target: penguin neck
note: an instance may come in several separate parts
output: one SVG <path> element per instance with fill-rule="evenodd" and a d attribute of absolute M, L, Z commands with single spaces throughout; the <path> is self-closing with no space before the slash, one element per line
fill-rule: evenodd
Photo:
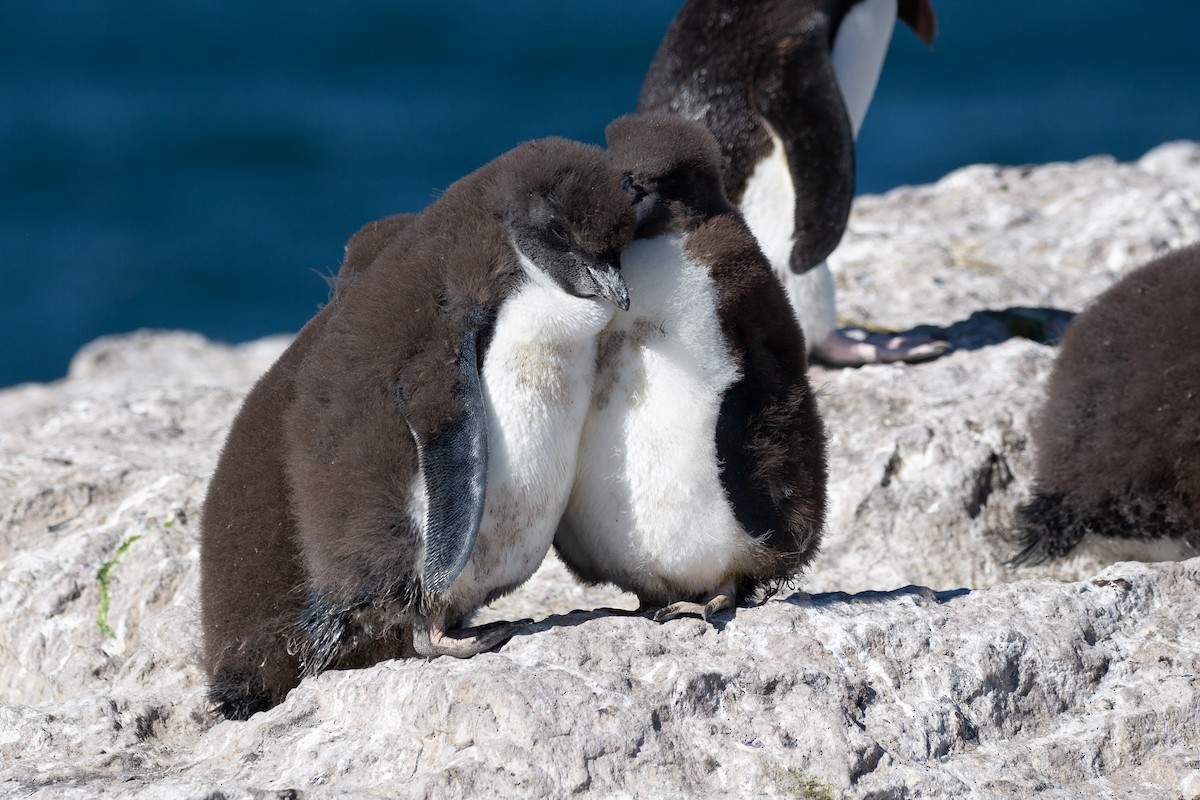
<path fill-rule="evenodd" d="M 474 609 L 520 584 L 536 570 L 549 549 L 575 473 L 578 443 L 595 376 L 596 337 L 615 312 L 605 301 L 568 295 L 518 249 L 518 258 L 526 275 L 500 303 L 493 333 L 482 364 L 482 385 L 488 420 L 488 471 L 484 514 L 472 558 L 449 591 L 446 601 L 454 613 Z"/>
<path fill-rule="evenodd" d="M 561 344 L 594 338 L 612 318 L 615 310 L 610 304 L 597 298 L 583 298 L 568 294 L 528 257 L 513 244 L 526 280 L 519 281 L 512 294 L 504 302 L 505 313 L 514 337 L 528 343 Z"/>
<path fill-rule="evenodd" d="M 837 83 L 845 104 L 852 125 L 853 135 L 857 138 L 877 85 L 897 17 L 897 0 L 863 0 L 851 8 L 839 25 L 834 41 L 831 57 Z"/>

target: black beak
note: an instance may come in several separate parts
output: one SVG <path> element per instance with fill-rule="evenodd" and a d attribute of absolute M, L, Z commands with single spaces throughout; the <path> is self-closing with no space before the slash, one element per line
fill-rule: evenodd
<path fill-rule="evenodd" d="M 621 267 L 619 256 L 614 256 L 609 259 L 589 264 L 586 268 L 595 295 L 607 300 L 622 311 L 627 311 L 630 306 L 628 287 L 620 272 Z"/>
<path fill-rule="evenodd" d="M 648 227 L 655 217 L 660 208 L 658 195 L 652 193 L 647 193 L 638 198 L 633 207 L 635 222 L 635 230 L 642 231 Z"/>
<path fill-rule="evenodd" d="M 671 215 L 668 207 L 655 187 L 646 185 L 636 180 L 630 175 L 626 175 L 622 185 L 631 202 L 635 224 L 634 238 L 651 238 L 665 232 L 669 224 Z"/>

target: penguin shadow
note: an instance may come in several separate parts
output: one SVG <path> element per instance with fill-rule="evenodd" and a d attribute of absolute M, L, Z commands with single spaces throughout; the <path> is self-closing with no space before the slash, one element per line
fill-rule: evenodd
<path fill-rule="evenodd" d="M 983 309 L 972 312 L 969 317 L 946 326 L 921 325 L 899 335 L 923 335 L 947 341 L 954 350 L 972 351 L 996 345 L 1014 338 L 1023 338 L 1042 344 L 1056 346 L 1060 343 L 1068 328 L 1077 315 L 1071 311 L 1050 307 L 1034 307 L 1015 306 L 1002 309 Z"/>
<path fill-rule="evenodd" d="M 849 338 L 856 341 L 882 343 L 887 340 L 912 339 L 928 339 L 949 344 L 945 350 L 932 353 L 926 357 L 907 359 L 911 363 L 925 363 L 955 351 L 972 351 L 999 344 L 1012 338 L 1023 338 L 1046 345 L 1058 346 L 1077 313 L 1051 307 L 1029 307 L 1015 306 L 1002 309 L 985 309 L 973 312 L 968 318 L 945 326 L 922 324 L 906 330 L 894 330 L 849 322 L 838 329 Z M 827 362 L 815 353 L 812 360 L 823 367 L 836 369 L 847 365 Z"/>
<path fill-rule="evenodd" d="M 876 605 L 895 601 L 910 596 L 920 601 L 944 604 L 970 594 L 971 590 L 966 588 L 938 591 L 923 586 L 910 585 L 887 591 L 870 590 L 857 593 L 835 592 L 812 594 L 798 591 L 784 598 L 779 598 L 772 601 L 799 607 L 827 609 L 839 606 Z M 596 620 L 611 617 L 640 617 L 652 622 L 657 608 L 652 606 L 633 609 L 605 607 L 587 610 L 575 610 L 562 614 L 554 614 L 537 621 L 521 620 L 523 627 L 512 636 L 512 640 L 545 632 L 558 628 L 575 627 Z M 755 608 L 754 604 L 734 610 L 723 611 L 706 620 L 705 625 L 720 633 L 736 618 L 737 614 Z M 699 621 L 699 617 L 685 616 L 677 619 Z M 655 624 L 668 625 L 676 620 L 667 620 Z"/>
<path fill-rule="evenodd" d="M 826 609 L 838 606 L 875 605 L 886 603 L 910 596 L 920 601 L 933 602 L 937 604 L 947 603 L 970 594 L 971 590 L 966 588 L 938 591 L 923 586 L 910 585 L 891 590 L 870 590 L 851 594 L 846 592 L 833 592 L 810 594 L 800 591 L 778 601 L 783 603 L 811 608 Z"/>
<path fill-rule="evenodd" d="M 686 615 L 673 619 L 654 622 L 654 615 L 659 610 L 657 606 L 645 606 L 637 609 L 626 609 L 606 607 L 585 610 L 579 609 L 563 614 L 550 615 L 535 622 L 523 620 L 524 625 L 523 629 L 514 634 L 512 639 L 541 633 L 557 628 L 566 628 L 575 627 L 599 619 L 611 617 L 640 617 L 657 625 L 669 625 L 678 620 L 700 620 L 698 616 Z M 727 610 L 717 613 L 704 623 L 719 633 L 736 617 L 735 610 Z"/>
<path fill-rule="evenodd" d="M 923 586 L 909 585 L 888 591 L 870 590 L 857 593 L 835 592 L 813 594 L 797 591 L 785 598 L 779 598 L 773 601 L 799 607 L 826 609 L 838 606 L 875 605 L 894 601 L 910 595 L 920 601 L 933 602 L 940 605 L 971 594 L 971 590 L 966 588 L 938 591 Z M 523 627 L 512 635 L 509 641 L 546 632 L 558 628 L 570 628 L 608 617 L 640 617 L 652 622 L 657 608 L 652 606 L 635 609 L 604 607 L 587 610 L 575 610 L 562 614 L 554 614 L 537 621 L 527 619 L 518 621 Z M 738 613 L 757 607 L 753 604 L 734 610 L 722 611 L 704 622 L 719 634 L 735 619 Z M 700 620 L 693 616 L 685 616 L 677 619 Z M 666 620 L 656 624 L 667 625 L 676 620 Z M 501 643 L 493 651 L 503 648 Z"/>

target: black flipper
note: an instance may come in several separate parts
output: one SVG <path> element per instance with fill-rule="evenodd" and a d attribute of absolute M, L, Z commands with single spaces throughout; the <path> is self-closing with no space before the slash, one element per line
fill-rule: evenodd
<path fill-rule="evenodd" d="M 445 592 L 466 566 L 477 538 L 485 506 L 488 462 L 487 415 L 483 394 L 480 355 L 490 335 L 491 320 L 480 320 L 468 327 L 456 363 L 459 379 L 456 396 L 462 407 L 458 417 L 433 436 L 426 438 L 413 429 L 418 449 L 427 503 L 422 584 L 426 596 Z"/>
<path fill-rule="evenodd" d="M 779 512 L 778 504 L 773 501 L 763 481 L 755 479 L 756 464 L 749 450 L 751 433 L 749 423 L 755 409 L 754 397 L 762 391 L 744 376 L 726 392 L 719 411 L 716 429 L 717 457 L 722 466 L 719 476 L 723 488 L 730 502 L 736 520 L 748 534 L 772 547 L 777 545 L 785 533 L 785 522 Z"/>
<path fill-rule="evenodd" d="M 832 65 L 829 43 L 822 28 L 805 35 L 789 37 L 781 42 L 774 53 L 764 60 L 758 75 L 757 110 L 783 143 L 795 193 L 795 238 L 790 265 L 793 272 L 802 273 L 820 264 L 836 247 L 845 231 L 855 186 L 855 163 L 853 131 Z"/>

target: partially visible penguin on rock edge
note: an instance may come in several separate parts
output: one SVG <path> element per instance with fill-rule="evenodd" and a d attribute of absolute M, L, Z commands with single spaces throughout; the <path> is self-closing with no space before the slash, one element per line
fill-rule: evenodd
<path fill-rule="evenodd" d="M 284 464 L 283 415 L 296 398 L 296 373 L 345 292 L 380 252 L 416 218 L 406 213 L 367 224 L 349 240 L 331 301 L 302 329 L 282 355 L 251 389 L 232 425 L 207 492 L 202 517 L 201 556 L 201 603 L 205 642 L 204 665 L 212 680 L 211 693 L 225 716 L 240 719 L 266 707 L 264 692 L 246 690 L 249 675 L 274 676 L 275 682 L 295 684 L 298 666 L 294 655 L 276 646 L 281 630 L 294 624 L 302 612 L 303 594 L 295 589 L 304 580 L 291 512 Z"/>
<path fill-rule="evenodd" d="M 724 184 L 730 198 L 740 209 L 788 294 L 813 354 L 828 364 L 850 366 L 864 363 L 926 360 L 948 352 L 949 344 L 921 335 L 870 334 L 861 341 L 838 329 L 833 277 L 826 260 L 844 234 L 855 189 L 855 141 L 875 90 L 898 15 L 928 44 L 935 38 L 937 22 L 930 0 L 688 0 L 668 29 L 645 78 L 637 108 L 640 112 L 663 111 L 704 122 L 721 146 Z"/>
<path fill-rule="evenodd" d="M 464 628 L 476 609 L 520 585 L 537 569 L 549 548 L 574 475 L 579 436 L 595 378 L 596 337 L 616 311 L 630 306 L 618 259 L 635 229 L 630 197 L 601 149 L 559 138 L 523 144 L 454 184 L 341 285 L 319 326 L 289 367 L 286 390 L 264 422 L 280 429 L 257 439 L 231 433 L 206 502 L 202 534 L 202 612 L 211 698 L 227 717 L 240 718 L 277 704 L 303 678 L 331 668 L 355 668 L 402 656 L 470 656 L 501 644 L 524 627 L 519 621 Z"/>
<path fill-rule="evenodd" d="M 1112 551 L 1112 559 L 1168 560 L 1192 557 L 1200 550 L 1200 243 L 1164 256 L 1128 274 L 1094 301 L 1068 328 L 1048 384 L 1047 399 L 1033 430 L 1036 470 L 1034 499 L 1018 511 L 1017 532 L 1021 549 L 1012 562 L 1020 566 L 1064 557 L 1079 545 Z"/>
<path fill-rule="evenodd" d="M 621 256 L 632 299 L 631 311 L 614 319 L 601 336 L 594 394 L 582 436 L 576 478 L 554 545 L 570 571 L 588 583 L 608 582 L 633 593 L 662 620 L 685 614 L 707 618 L 749 599 L 769 597 L 816 556 L 826 509 L 826 439 L 808 377 L 803 337 L 784 294 L 749 229 L 722 192 L 719 147 L 704 126 L 671 114 L 625 116 L 607 127 L 608 146 L 616 168 L 624 172 L 637 200 L 637 239 Z"/>

